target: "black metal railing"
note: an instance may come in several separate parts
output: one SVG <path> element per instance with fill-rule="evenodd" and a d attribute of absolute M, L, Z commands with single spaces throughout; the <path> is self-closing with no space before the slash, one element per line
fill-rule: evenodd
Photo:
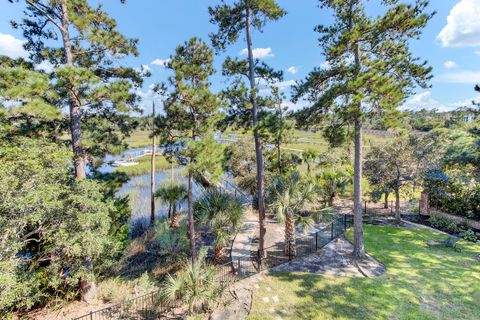
<path fill-rule="evenodd" d="M 316 252 L 341 235 L 349 228 L 353 225 L 353 216 L 349 215 L 343 215 L 325 227 L 314 233 L 303 236 L 295 239 L 295 252 L 289 252 L 286 248 L 285 243 L 281 242 L 264 249 L 264 253 L 256 252 L 252 252 L 250 257 L 236 257 L 227 263 L 217 266 L 218 270 L 218 281 L 223 282 L 234 282 L 240 279 L 246 278 L 267 269 L 274 267 L 292 260 L 292 259 L 308 255 Z M 174 306 L 163 303 L 161 297 L 161 291 L 157 291 L 102 309 L 87 314 L 80 317 L 74 318 L 74 320 L 92 320 L 133 319 L 137 320 L 164 319 L 168 318 L 168 313 Z"/>
<path fill-rule="evenodd" d="M 168 310 L 172 307 L 164 304 L 161 300 L 161 295 L 160 291 L 155 291 L 112 306 L 101 309 L 84 315 L 80 317 L 74 318 L 74 320 L 102 320 L 123 319 L 121 320 L 134 319 L 150 320 L 157 319 L 166 319 Z"/>
<path fill-rule="evenodd" d="M 343 215 L 315 233 L 309 234 L 295 239 L 295 249 L 292 253 L 284 242 L 280 242 L 263 250 L 263 252 L 252 252 L 251 257 L 232 257 L 232 261 L 219 266 L 219 281 L 223 282 L 227 281 L 231 282 L 248 277 L 262 271 L 290 261 L 293 259 L 312 254 L 316 252 L 325 246 L 333 240 L 344 234 L 347 229 L 353 226 L 353 216 L 349 215 Z"/>

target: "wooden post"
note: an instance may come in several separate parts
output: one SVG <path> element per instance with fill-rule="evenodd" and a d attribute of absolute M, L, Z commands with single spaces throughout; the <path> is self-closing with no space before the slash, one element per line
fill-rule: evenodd
<path fill-rule="evenodd" d="M 155 125 L 155 104 L 153 101 L 152 108 L 152 146 L 151 167 L 151 211 L 150 222 L 151 226 L 153 226 L 155 222 L 155 166 L 156 146 Z"/>

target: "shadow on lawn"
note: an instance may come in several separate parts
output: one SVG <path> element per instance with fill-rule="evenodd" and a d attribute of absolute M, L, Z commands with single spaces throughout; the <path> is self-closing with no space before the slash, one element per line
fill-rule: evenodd
<path fill-rule="evenodd" d="M 456 252 L 450 248 L 429 248 L 424 241 L 429 239 L 438 240 L 443 239 L 445 235 L 426 230 L 408 230 L 392 227 L 365 226 L 365 235 L 366 247 L 370 253 L 386 265 L 387 273 L 380 277 L 372 279 L 362 278 L 339 278 L 300 273 L 271 273 L 272 282 L 280 282 L 282 286 L 288 286 L 294 297 L 281 302 L 290 307 L 289 316 L 295 319 L 316 319 L 331 318 L 366 319 L 475 319 L 475 315 L 480 307 L 480 284 L 480 264 L 474 260 L 480 246 L 463 242 L 458 245 L 462 252 Z M 283 311 L 275 310 L 279 317 L 285 317 Z"/>

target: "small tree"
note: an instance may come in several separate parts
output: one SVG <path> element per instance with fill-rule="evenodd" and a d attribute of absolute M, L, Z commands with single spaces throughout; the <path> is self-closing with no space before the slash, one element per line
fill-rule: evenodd
<path fill-rule="evenodd" d="M 333 170 L 335 169 L 328 169 L 323 171 L 315 177 L 316 182 L 325 198 L 328 206 L 333 206 L 334 201 L 338 194 L 344 192 L 345 188 L 351 183 L 351 176 L 345 170 L 341 169 Z"/>
<path fill-rule="evenodd" d="M 282 144 L 288 143 L 293 133 L 293 129 L 294 125 L 293 121 L 287 118 L 287 107 L 283 106 L 283 100 L 286 96 L 282 93 L 280 93 L 278 87 L 272 87 L 272 95 L 269 99 L 273 109 L 267 113 L 261 120 L 259 126 L 260 134 L 265 141 L 271 143 L 275 146 L 276 156 L 276 162 L 275 166 L 279 174 L 284 174 L 285 169 L 282 158 Z"/>
<path fill-rule="evenodd" d="M 395 217 L 398 222 L 401 218 L 400 213 L 400 190 L 407 185 L 414 183 L 419 176 L 419 165 L 415 153 L 415 148 L 408 136 L 404 135 L 400 135 L 383 145 L 377 146 L 373 146 L 366 158 L 365 166 L 370 169 L 368 172 L 373 174 L 372 182 L 376 182 L 380 177 L 387 187 L 388 186 L 395 192 Z M 370 170 L 375 170 L 377 168 L 384 171 L 377 173 L 381 176 L 374 175 Z"/>
<path fill-rule="evenodd" d="M 201 178 L 207 173 L 213 181 L 220 176 L 222 172 L 221 164 L 223 156 L 223 150 L 215 141 L 209 132 L 217 119 L 218 110 L 220 106 L 220 102 L 217 96 L 210 91 L 209 77 L 214 73 L 212 50 L 202 41 L 196 38 L 192 38 L 179 46 L 167 67 L 175 73 L 170 79 L 170 83 L 173 89 L 165 103 L 165 114 L 160 120 L 163 130 L 170 130 L 171 135 L 183 140 L 185 147 L 182 153 L 188 160 L 187 168 L 188 176 L 188 216 L 192 263 L 195 263 L 196 248 L 193 209 L 193 177 Z"/>
<path fill-rule="evenodd" d="M 367 154 L 365 158 L 364 165 L 364 172 L 374 190 L 384 195 L 384 208 L 388 210 L 388 201 L 390 193 L 392 190 L 392 178 L 391 174 L 393 169 L 389 167 L 388 158 L 389 158 L 388 151 L 383 146 L 373 146 L 371 150 Z"/>
<path fill-rule="evenodd" d="M 215 243 L 214 260 L 220 262 L 223 255 L 223 250 L 229 243 L 232 238 L 238 231 L 241 225 L 243 216 L 243 206 L 241 201 L 237 198 L 227 193 L 224 193 L 217 190 L 211 190 L 206 193 L 206 195 L 195 203 L 195 215 L 198 223 L 206 223 L 212 228 L 215 235 Z"/>
<path fill-rule="evenodd" d="M 313 201 L 316 193 L 315 187 L 308 180 L 304 180 L 298 172 L 292 172 L 282 176 L 276 176 L 272 177 L 269 185 L 268 192 L 269 206 L 275 213 L 279 221 L 285 224 L 285 253 L 291 256 L 296 256 L 296 240 L 295 223 L 299 222 L 307 227 L 313 224 L 313 218 L 300 216 L 300 212 L 309 201 Z"/>
<path fill-rule="evenodd" d="M 307 173 L 310 174 L 311 172 L 311 165 L 318 159 L 319 155 L 319 154 L 316 150 L 309 148 L 308 148 L 302 152 L 302 160 L 307 166 Z"/>
<path fill-rule="evenodd" d="M 171 220 L 170 227 L 173 228 L 179 228 L 179 223 L 177 211 L 177 207 L 178 203 L 188 198 L 188 192 L 186 188 L 182 185 L 174 184 L 169 184 L 171 185 L 166 185 L 157 190 L 154 197 L 160 198 L 163 203 L 167 203 L 169 205 L 168 212 L 168 216 Z"/>

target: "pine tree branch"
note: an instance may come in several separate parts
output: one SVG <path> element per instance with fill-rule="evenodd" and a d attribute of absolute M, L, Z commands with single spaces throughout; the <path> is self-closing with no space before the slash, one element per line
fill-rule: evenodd
<path fill-rule="evenodd" d="M 52 16 L 47 13 L 47 11 L 46 11 L 37 4 L 31 0 L 25 0 L 27 4 L 28 4 L 34 8 L 38 11 L 50 21 L 61 31 L 65 31 L 62 26 L 59 25 Z"/>

